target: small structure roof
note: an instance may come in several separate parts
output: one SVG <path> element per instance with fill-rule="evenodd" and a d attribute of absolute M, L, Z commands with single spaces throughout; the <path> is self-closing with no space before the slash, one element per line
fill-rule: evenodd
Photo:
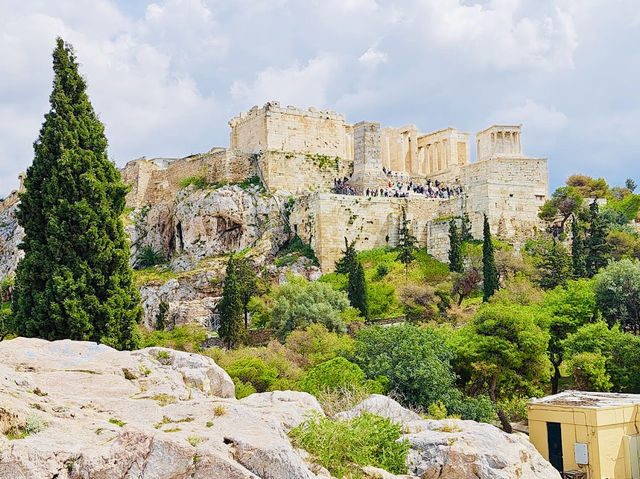
<path fill-rule="evenodd" d="M 531 404 L 570 407 L 591 408 L 596 409 L 640 404 L 640 394 L 630 394 L 583 391 L 568 390 L 557 394 L 548 396 L 541 398 L 532 398 L 529 403 Z"/>

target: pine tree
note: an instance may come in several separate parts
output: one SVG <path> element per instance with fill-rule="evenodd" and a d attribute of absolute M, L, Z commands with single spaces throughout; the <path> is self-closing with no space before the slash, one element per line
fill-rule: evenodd
<path fill-rule="evenodd" d="M 248 327 L 248 305 L 251 298 L 253 296 L 257 293 L 257 277 L 254 268 L 253 262 L 247 258 L 239 258 L 236 263 L 236 271 L 238 284 L 242 305 L 244 317 L 244 325 L 246 330 Z"/>
<path fill-rule="evenodd" d="M 586 267 L 584 251 L 584 246 L 581 229 L 578 222 L 578 219 L 574 216 L 572 219 L 572 245 L 571 249 L 572 259 L 572 272 L 574 279 L 577 279 L 586 277 Z"/>
<path fill-rule="evenodd" d="M 489 223 L 486 215 L 484 215 L 483 238 L 483 301 L 486 302 L 495 292 L 498 288 L 498 278 L 497 269 L 495 263 L 494 253 L 490 229 Z"/>
<path fill-rule="evenodd" d="M 601 217 L 599 213 L 599 208 L 596 199 L 590 204 L 590 224 L 587 239 L 586 237 L 585 245 L 587 252 L 585 260 L 587 277 L 593 277 L 603 267 L 607 265 L 609 248 L 606 241 L 607 231 L 606 224 Z"/>
<path fill-rule="evenodd" d="M 570 260 L 566 251 L 562 244 L 557 241 L 555 237 L 552 237 L 550 246 L 541 251 L 541 256 L 537 263 L 538 270 L 540 271 L 540 277 L 537 281 L 543 289 L 552 289 L 561 285 L 565 285 L 570 276 Z"/>
<path fill-rule="evenodd" d="M 399 233 L 398 245 L 397 248 L 399 251 L 397 258 L 405 267 L 405 278 L 408 278 L 408 265 L 414 260 L 417 240 L 409 231 L 409 222 L 406 217 L 405 209 L 403 207 L 402 212 L 402 218 Z"/>
<path fill-rule="evenodd" d="M 460 273 L 464 271 L 462 256 L 462 240 L 456 224 L 456 219 L 454 218 L 450 220 L 449 227 L 449 240 L 450 246 L 448 258 L 449 258 L 449 267 L 450 271 Z"/>
<path fill-rule="evenodd" d="M 219 336 L 228 349 L 235 346 L 242 340 L 244 334 L 243 323 L 243 308 L 240 287 L 238 283 L 236 261 L 232 254 L 228 260 L 223 288 L 222 298 L 218 307 L 219 315 L 219 325 L 218 332 Z"/>
<path fill-rule="evenodd" d="M 35 153 L 32 166 L 28 169 L 17 217 L 26 234 L 20 247 L 26 254 L 18 266 L 13 303 L 13 330 L 20 335 L 52 340 L 65 338 L 101 342 L 120 349 L 136 348 L 138 341 L 136 324 L 141 318 L 142 310 L 129 263 L 129 246 L 120 217 L 124 209 L 127 186 L 122 183 L 118 171 L 108 157 L 104 127 L 98 119 L 86 93 L 86 83 L 80 75 L 72 47 L 59 38 L 53 54 L 54 81 L 50 101 L 51 109 L 46 115 L 34 148 Z"/>
<path fill-rule="evenodd" d="M 341 274 L 348 274 L 355 269 L 357 261 L 357 254 L 355 248 L 355 242 L 348 243 L 346 236 L 345 239 L 345 250 L 342 258 L 335 263 L 335 272 Z"/>
<path fill-rule="evenodd" d="M 369 313 L 368 300 L 364 270 L 360 261 L 356 260 L 355 268 L 349 273 L 348 282 L 348 297 L 352 307 L 358 309 L 365 320 L 369 319 Z"/>
<path fill-rule="evenodd" d="M 461 233 L 461 238 L 462 242 L 468 242 L 473 241 L 473 237 L 471 231 L 472 226 L 469 217 L 468 213 L 464 213 L 462 218 Z"/>

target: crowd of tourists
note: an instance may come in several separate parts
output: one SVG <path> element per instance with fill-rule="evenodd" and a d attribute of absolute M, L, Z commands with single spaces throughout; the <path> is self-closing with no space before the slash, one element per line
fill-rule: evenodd
<path fill-rule="evenodd" d="M 368 188 L 361 192 L 351 185 L 347 177 L 334 179 L 334 184 L 332 190 L 333 193 L 348 195 L 361 195 L 373 197 L 389 197 L 402 198 L 407 197 L 412 193 L 426 196 L 430 198 L 437 198 L 446 199 L 458 196 L 463 192 L 462 186 L 456 183 L 452 186 L 446 185 L 438 180 L 433 181 L 428 178 L 425 184 L 417 183 L 410 179 L 406 173 L 399 173 L 388 170 L 383 166 L 383 172 L 387 178 L 387 183 L 386 187 L 378 188 Z"/>

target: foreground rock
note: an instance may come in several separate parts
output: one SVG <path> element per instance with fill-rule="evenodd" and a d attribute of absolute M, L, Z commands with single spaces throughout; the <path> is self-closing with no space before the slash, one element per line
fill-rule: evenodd
<path fill-rule="evenodd" d="M 560 479 L 559 473 L 544 459 L 527 439 L 513 434 L 507 434 L 492 425 L 472 421 L 454 420 L 426 420 L 401 406 L 387 396 L 373 395 L 352 409 L 339 415 L 343 419 L 353 418 L 365 411 L 388 418 L 403 425 L 407 433 L 403 437 L 410 441 L 411 449 L 409 455 L 409 472 L 415 476 L 424 479 Z"/>
<path fill-rule="evenodd" d="M 312 410 L 322 412 L 318 402 L 309 394 L 290 391 L 258 394 L 240 401 L 234 399 L 234 385 L 228 375 L 208 357 L 160 348 L 153 348 L 132 352 L 119 352 L 106 346 L 88 342 L 61 341 L 49 342 L 43 340 L 18 338 L 0 343 L 0 473 L 2 479 L 25 478 L 90 479 L 187 478 L 312 478 L 316 476 L 288 442 L 287 431 L 301 422 L 305 414 Z"/>

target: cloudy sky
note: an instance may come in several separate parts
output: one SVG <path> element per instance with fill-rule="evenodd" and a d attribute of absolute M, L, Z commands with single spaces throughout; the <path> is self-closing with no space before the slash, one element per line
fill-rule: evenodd
<path fill-rule="evenodd" d="M 74 45 L 93 105 L 106 127 L 112 159 L 119 165 L 141 156 L 182 156 L 228 145 L 228 120 L 240 112 L 274 99 L 285 105 L 334 109 L 345 114 L 349 122 L 369 120 L 392 126 L 415 124 L 423 133 L 449 126 L 474 133 L 493 123 L 523 124 L 523 151 L 532 156 L 549 157 L 551 187 L 557 187 L 570 173 L 579 172 L 621 183 L 630 176 L 640 183 L 640 9 L 638 0 L 159 0 L 153 3 L 141 0 L 0 0 L 0 189 L 0 197 L 17 186 L 17 177 L 32 161 L 32 146 L 47 108 L 52 76 L 50 55 L 58 34 Z"/>

